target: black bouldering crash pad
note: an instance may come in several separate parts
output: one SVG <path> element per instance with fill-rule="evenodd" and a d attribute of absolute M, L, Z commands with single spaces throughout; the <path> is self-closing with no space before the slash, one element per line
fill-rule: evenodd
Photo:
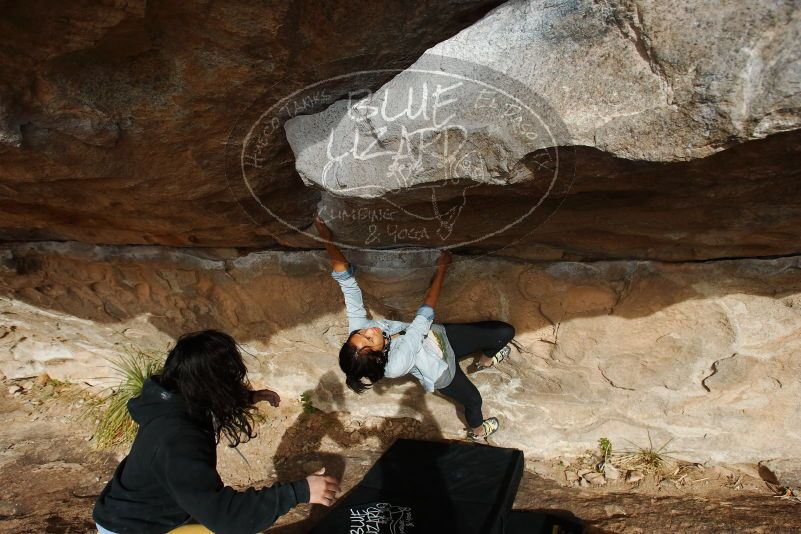
<path fill-rule="evenodd" d="M 498 534 L 502 532 L 504 517 L 510 510 L 522 476 L 524 456 L 520 450 L 457 442 L 430 442 L 400 439 L 388 449 L 354 489 L 341 499 L 331 511 L 311 532 L 318 534 L 413 534 L 431 533 Z"/>

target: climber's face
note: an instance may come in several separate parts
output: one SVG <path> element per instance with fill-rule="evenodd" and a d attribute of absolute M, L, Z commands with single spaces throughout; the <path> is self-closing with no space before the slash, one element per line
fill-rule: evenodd
<path fill-rule="evenodd" d="M 371 351 L 379 351 L 384 348 L 385 342 L 381 329 L 376 327 L 371 327 L 358 330 L 351 338 L 350 342 L 360 353 L 363 349 Z"/>

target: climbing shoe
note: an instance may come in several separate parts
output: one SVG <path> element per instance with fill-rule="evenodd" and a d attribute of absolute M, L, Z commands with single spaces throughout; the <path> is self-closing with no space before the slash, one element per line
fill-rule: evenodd
<path fill-rule="evenodd" d="M 478 435 L 471 429 L 468 430 L 467 435 L 469 439 L 476 440 L 481 439 L 485 439 L 496 432 L 499 428 L 499 420 L 495 417 L 491 417 L 483 420 L 482 426 L 484 430 L 484 434 Z"/>

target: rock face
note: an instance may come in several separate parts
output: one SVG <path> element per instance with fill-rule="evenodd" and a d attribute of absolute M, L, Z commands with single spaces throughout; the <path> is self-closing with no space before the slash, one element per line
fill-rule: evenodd
<path fill-rule="evenodd" d="M 734 3 L 711 10 L 708 5 L 681 1 L 649 2 L 627 0 L 597 2 L 574 0 L 555 5 L 539 0 L 517 0 L 501 5 L 479 22 L 434 47 L 406 71 L 363 101 L 353 101 L 351 113 L 342 118 L 343 100 L 318 117 L 298 117 L 286 127 L 291 137 L 309 123 L 327 130 L 339 118 L 334 141 L 353 140 L 353 130 L 368 121 L 374 139 L 397 142 L 401 125 L 411 132 L 423 126 L 454 127 L 456 123 L 442 120 L 455 111 L 469 138 L 490 148 L 497 144 L 508 161 L 496 162 L 509 169 L 531 152 L 554 144 L 592 146 L 620 158 L 649 161 L 680 161 L 702 158 L 738 143 L 801 127 L 801 53 L 796 45 L 801 35 L 801 12 L 791 3 L 758 3 L 748 7 Z M 551 136 L 527 136 L 525 129 L 514 129 L 488 114 L 493 105 L 507 104 L 495 89 L 519 89 L 540 97 L 556 115 L 545 120 L 562 119 L 567 130 L 551 132 Z M 440 105 L 440 121 L 423 114 L 396 116 L 409 103 L 408 90 L 415 90 L 413 112 L 422 107 L 421 86 L 427 80 L 432 88 L 447 76 L 425 71 L 437 69 L 465 76 L 459 88 L 444 84 L 440 100 L 430 95 L 429 107 Z M 308 180 L 319 180 L 314 159 L 321 156 L 312 151 L 300 155 L 298 166 Z M 428 164 L 416 182 L 445 180 L 444 170 L 432 177 Z M 501 126 L 482 139 L 480 127 Z M 340 180 L 361 180 L 363 176 L 344 173 Z M 505 87 L 504 76 L 519 83 L 520 87 Z M 471 83 L 473 77 L 490 85 Z M 368 192 L 355 191 L 353 196 L 365 196 Z"/>
<path fill-rule="evenodd" d="M 275 244 L 274 235 L 287 231 L 271 219 L 253 221 L 241 202 L 251 199 L 237 173 L 226 179 L 226 145 L 236 142 L 236 128 L 297 87 L 348 72 L 379 68 L 404 69 L 427 49 L 477 20 L 499 0 L 440 1 L 435 9 L 423 2 L 332 1 L 191 3 L 169 0 L 156 4 L 135 0 L 89 6 L 46 2 L 4 3 L 0 31 L 0 192 L 0 241 L 68 239 L 92 243 L 267 247 Z M 297 217 L 309 221 L 319 194 L 304 187 L 295 174 L 291 153 L 282 135 L 274 137 L 269 163 L 260 167 L 254 188 L 259 194 L 279 199 Z M 320 109 L 334 101 L 338 92 L 310 101 L 308 110 Z M 388 79 L 386 73 L 359 82 L 377 87 Z"/>
<path fill-rule="evenodd" d="M 637 261 L 517 263 L 490 258 L 457 261 L 449 274 L 438 315 L 438 321 L 470 321 L 497 318 L 514 323 L 524 352 L 512 354 L 510 362 L 473 378 L 485 400 L 486 413 L 501 418 L 500 444 L 518 447 L 533 455 L 579 453 L 606 436 L 619 448 L 648 444 L 648 434 L 657 446 L 672 439 L 667 449 L 694 461 L 751 462 L 785 459 L 784 465 L 796 465 L 801 458 L 799 429 L 801 368 L 796 356 L 801 348 L 801 257 L 766 260 L 745 260 L 679 264 Z M 244 345 L 256 385 L 269 384 L 289 398 L 311 389 L 314 406 L 374 416 L 408 416 L 435 422 L 446 436 L 459 437 L 463 428 L 454 405 L 434 395 L 426 395 L 415 381 L 386 382 L 360 397 L 344 389 L 335 355 L 348 330 L 338 287 L 328 274 L 327 260 L 320 253 L 254 253 L 240 258 L 225 249 L 199 254 L 161 248 L 103 248 L 59 244 L 19 245 L 3 249 L 0 303 L 6 321 L 0 334 L 2 372 L 9 377 L 33 376 L 45 369 L 51 377 L 105 383 L 111 374 L 101 357 L 112 356 L 128 345 L 163 350 L 178 333 L 212 326 L 230 332 Z M 430 269 L 411 269 L 427 261 L 412 251 L 402 255 L 353 254 L 368 308 L 373 315 L 404 319 L 414 310 L 430 278 Z"/>
<path fill-rule="evenodd" d="M 773 483 L 786 488 L 790 488 L 797 492 L 801 485 L 801 468 L 798 462 L 785 459 L 772 459 L 759 463 L 758 471 L 762 478 L 769 482 Z"/>
<path fill-rule="evenodd" d="M 49 376 L 101 385 L 111 380 L 106 359 L 134 347 L 164 351 L 178 334 L 206 327 L 229 331 L 244 345 L 256 385 L 269 384 L 287 397 L 311 390 L 315 407 L 360 415 L 417 417 L 458 438 L 463 430 L 456 407 L 409 381 L 382 383 L 361 398 L 345 391 L 335 357 L 347 330 L 339 292 L 321 252 L 308 224 L 318 207 L 356 265 L 370 311 L 377 316 L 407 319 L 423 295 L 438 248 L 451 247 L 458 253 L 438 313 L 439 321 L 510 320 L 524 351 L 475 379 L 490 413 L 502 419 L 498 442 L 539 456 L 580 452 L 607 436 L 618 448 L 652 441 L 694 461 L 757 462 L 780 479 L 798 480 L 801 350 L 801 73 L 799 41 L 801 12 L 793 2 L 707 3 L 633 0 L 511 1 L 456 0 L 443 2 L 326 2 L 251 3 L 114 2 L 93 6 L 29 2 L 5 6 L 0 31 L 0 199 L 0 371 L 9 378 Z"/>
<path fill-rule="evenodd" d="M 430 158 L 412 158 L 397 170 L 427 186 L 415 189 L 385 181 L 386 161 L 343 162 L 334 179 L 347 185 L 376 183 L 361 191 L 380 198 L 321 197 L 342 239 L 351 245 L 380 247 L 461 245 L 464 252 L 483 253 L 503 249 L 503 254 L 532 259 L 658 259 L 671 261 L 798 254 L 799 231 L 798 48 L 799 16 L 792 3 L 731 3 L 716 7 L 684 2 L 509 1 L 471 25 L 500 2 L 474 0 L 428 5 L 404 2 L 325 2 L 190 4 L 178 2 L 108 4 L 94 7 L 29 3 L 6 6 L 0 26 L 4 54 L 0 60 L 0 241 L 75 240 L 88 243 L 257 248 L 320 246 L 294 230 L 307 228 L 322 194 L 319 187 L 304 186 L 280 124 L 289 117 L 313 114 L 354 91 L 371 90 L 375 96 L 361 107 L 362 117 L 380 98 L 383 82 L 398 106 L 419 76 L 400 74 L 428 49 L 436 69 L 455 70 L 492 87 L 509 88 L 547 120 L 530 128 L 514 113 L 482 130 L 493 100 L 474 83 L 440 94 L 441 120 L 455 107 L 451 95 L 481 97 L 481 110 L 458 105 L 459 129 L 426 131 Z M 320 181 L 324 125 L 336 124 L 339 149 L 352 137 L 354 124 L 336 122 L 339 103 L 322 115 L 307 117 L 289 129 L 303 178 L 340 195 L 343 189 Z M 420 119 L 398 118 L 384 134 L 386 149 L 398 151 L 398 127 L 411 132 Z M 278 104 L 286 110 L 267 133 L 251 136 L 263 113 Z M 445 142 L 466 144 L 462 159 L 445 164 L 437 156 Z M 378 116 L 365 123 L 365 136 L 384 127 Z M 558 181 L 552 182 L 558 145 Z"/>
<path fill-rule="evenodd" d="M 337 102 L 322 113 L 293 118 L 284 125 L 302 177 L 332 194 L 324 196 L 323 207 L 334 221 L 354 212 L 377 212 L 375 227 L 340 224 L 339 232 L 346 242 L 377 247 L 403 245 L 466 246 L 486 252 L 503 248 L 505 254 L 542 259 L 587 259 L 627 257 L 681 260 L 794 253 L 798 231 L 779 227 L 772 213 L 757 214 L 763 198 L 799 225 L 799 213 L 785 204 L 787 186 L 797 202 L 798 133 L 763 142 L 754 141 L 801 127 L 801 53 L 796 45 L 801 34 L 801 12 L 791 3 L 728 4 L 715 10 L 702 3 L 621 1 L 617 2 L 565 1 L 558 4 L 532 0 L 507 2 L 470 27 L 428 51 L 421 59 L 374 94 Z M 743 195 L 754 187 L 765 187 L 771 192 Z M 743 174 L 724 163 L 734 161 Z M 720 216 L 710 217 L 708 211 L 720 209 Z M 703 223 L 691 215 L 704 213 Z"/>
<path fill-rule="evenodd" d="M 801 35 L 801 13 L 793 3 L 755 2 L 747 7 L 738 3 L 715 6 L 678 0 L 661 1 L 615 0 L 597 2 L 574 0 L 556 5 L 540 0 L 507 2 L 483 20 L 430 50 L 433 54 L 464 59 L 493 68 L 521 81 L 555 108 L 568 127 L 573 142 L 632 160 L 673 161 L 701 158 L 738 143 L 801 127 L 801 93 L 797 90 L 801 79 L 801 53 L 796 45 Z"/>

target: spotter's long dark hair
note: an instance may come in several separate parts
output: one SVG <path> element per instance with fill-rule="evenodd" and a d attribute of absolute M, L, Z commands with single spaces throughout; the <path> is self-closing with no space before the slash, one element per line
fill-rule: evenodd
<path fill-rule="evenodd" d="M 256 436 L 253 429 L 255 408 L 251 396 L 252 391 L 247 378 L 247 370 L 235 340 L 227 334 L 212 329 L 183 335 L 169 353 L 161 373 L 156 379 L 164 388 L 181 395 L 186 403 L 191 415 L 205 420 L 211 418 L 218 444 L 222 435 L 227 438 L 231 448 Z"/>
<path fill-rule="evenodd" d="M 339 364 L 346 377 L 346 384 L 350 389 L 359 394 L 372 387 L 374 383 L 383 378 L 387 361 L 387 351 L 376 351 L 368 349 L 359 350 L 352 344 L 351 339 L 359 330 L 353 330 L 339 352 Z M 369 382 L 365 383 L 362 378 L 366 378 Z"/>

